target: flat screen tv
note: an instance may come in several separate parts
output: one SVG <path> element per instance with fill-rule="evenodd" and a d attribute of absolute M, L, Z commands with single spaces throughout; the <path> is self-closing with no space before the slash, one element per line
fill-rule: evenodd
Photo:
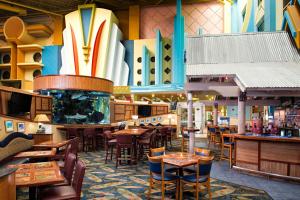
<path fill-rule="evenodd" d="M 149 105 L 139 105 L 138 108 L 138 115 L 142 117 L 147 117 L 151 116 L 151 106 Z"/>
<path fill-rule="evenodd" d="M 13 92 L 11 96 L 11 98 L 8 102 L 8 115 L 13 116 L 23 115 L 29 112 L 30 112 L 31 106 L 31 104 L 32 96 L 30 95 L 19 93 Z"/>

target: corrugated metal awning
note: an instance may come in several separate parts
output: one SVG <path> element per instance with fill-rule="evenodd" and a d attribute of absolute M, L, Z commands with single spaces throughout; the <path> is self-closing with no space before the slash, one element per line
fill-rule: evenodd
<path fill-rule="evenodd" d="M 203 77 L 210 76 L 214 77 L 223 76 L 232 76 L 240 83 L 244 90 L 252 88 L 296 88 L 300 88 L 300 64 L 291 62 L 276 62 L 272 63 L 243 63 L 221 64 L 204 64 L 188 65 L 186 71 L 186 75 L 189 77 Z"/>

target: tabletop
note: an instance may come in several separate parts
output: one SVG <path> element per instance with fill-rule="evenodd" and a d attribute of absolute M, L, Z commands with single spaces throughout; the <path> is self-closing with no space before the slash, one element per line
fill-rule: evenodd
<path fill-rule="evenodd" d="M 111 133 L 114 135 L 126 135 L 139 136 L 143 134 L 149 130 L 141 128 L 137 128 L 135 129 L 125 129 Z"/>
<path fill-rule="evenodd" d="M 50 158 L 55 156 L 56 154 L 56 150 L 54 149 L 50 150 L 44 151 L 29 151 L 21 152 L 14 156 L 16 158 Z"/>
<path fill-rule="evenodd" d="M 67 143 L 68 145 L 69 140 L 65 140 L 63 141 L 58 141 L 60 142 L 53 141 L 49 141 L 43 142 L 36 144 L 33 145 L 33 147 L 44 148 L 59 148 L 66 145 Z"/>
<path fill-rule="evenodd" d="M 15 178 L 16 186 L 21 187 L 25 187 L 38 186 L 56 184 L 64 182 L 64 176 L 62 175 L 59 167 L 55 161 L 54 161 L 49 162 L 31 163 L 26 164 L 12 165 L 7 166 L 10 168 L 17 168 L 16 174 Z"/>
<path fill-rule="evenodd" d="M 193 132 L 200 131 L 200 129 L 196 128 L 192 128 L 194 127 L 190 128 L 184 127 L 183 129 L 184 131 Z"/>
<path fill-rule="evenodd" d="M 198 160 L 200 159 L 204 161 L 209 161 L 213 159 L 215 157 L 213 156 L 203 156 L 195 155 L 190 153 L 182 152 L 177 152 L 175 153 L 167 154 L 162 156 L 163 160 L 164 163 L 179 167 L 181 168 L 184 167 L 192 165 L 197 164 Z"/>

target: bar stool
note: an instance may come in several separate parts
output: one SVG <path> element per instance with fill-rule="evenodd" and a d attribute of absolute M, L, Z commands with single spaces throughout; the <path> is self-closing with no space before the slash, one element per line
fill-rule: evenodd
<path fill-rule="evenodd" d="M 106 130 L 105 132 L 104 130 L 104 141 L 106 142 L 104 142 L 106 154 L 105 163 L 107 163 L 107 159 L 110 153 L 110 160 L 112 160 L 113 152 L 114 147 L 116 147 L 117 143 L 116 139 L 113 136 L 110 130 Z"/>
<path fill-rule="evenodd" d="M 76 128 L 67 128 L 66 135 L 66 139 L 68 140 L 73 139 L 77 137 L 78 137 L 78 129 Z"/>
<path fill-rule="evenodd" d="M 95 129 L 93 128 L 85 128 L 83 134 L 83 150 L 86 152 L 90 150 L 88 149 L 93 149 L 91 150 L 95 151 Z"/>
<path fill-rule="evenodd" d="M 120 161 L 120 165 L 122 160 L 129 161 L 131 166 L 133 161 L 136 161 L 135 149 L 135 145 L 133 136 L 129 135 L 117 135 L 116 138 L 117 142 L 116 161 L 116 169 L 118 166 Z M 126 153 L 127 150 L 127 155 Z M 123 152 L 123 156 L 122 154 Z"/>
<path fill-rule="evenodd" d="M 234 142 L 230 141 L 231 138 L 223 136 L 225 132 L 220 132 L 221 136 L 221 158 L 219 159 L 224 160 L 229 160 L 230 168 L 232 168 L 232 165 L 234 161 L 233 158 Z M 224 153 L 224 149 L 228 149 L 229 153 L 229 156 L 225 156 Z M 229 141 L 227 140 L 225 140 L 225 138 L 229 139 Z"/>

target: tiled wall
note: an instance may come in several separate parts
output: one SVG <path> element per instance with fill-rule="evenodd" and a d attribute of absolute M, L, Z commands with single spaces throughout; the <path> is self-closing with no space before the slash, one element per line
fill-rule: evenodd
<path fill-rule="evenodd" d="M 223 4 L 216 2 L 209 2 L 205 3 L 190 4 L 183 5 L 182 9 L 182 13 L 185 18 L 185 32 L 189 35 L 193 35 L 197 34 L 200 27 L 204 29 L 204 33 L 208 33 L 215 34 L 222 33 L 224 29 L 223 14 L 224 11 Z M 140 35 L 142 39 L 155 38 L 155 32 L 159 28 L 163 37 L 171 37 L 173 32 L 173 25 L 174 17 L 176 14 L 176 5 L 164 5 L 162 6 L 157 6 L 141 8 L 141 16 L 140 31 Z"/>

